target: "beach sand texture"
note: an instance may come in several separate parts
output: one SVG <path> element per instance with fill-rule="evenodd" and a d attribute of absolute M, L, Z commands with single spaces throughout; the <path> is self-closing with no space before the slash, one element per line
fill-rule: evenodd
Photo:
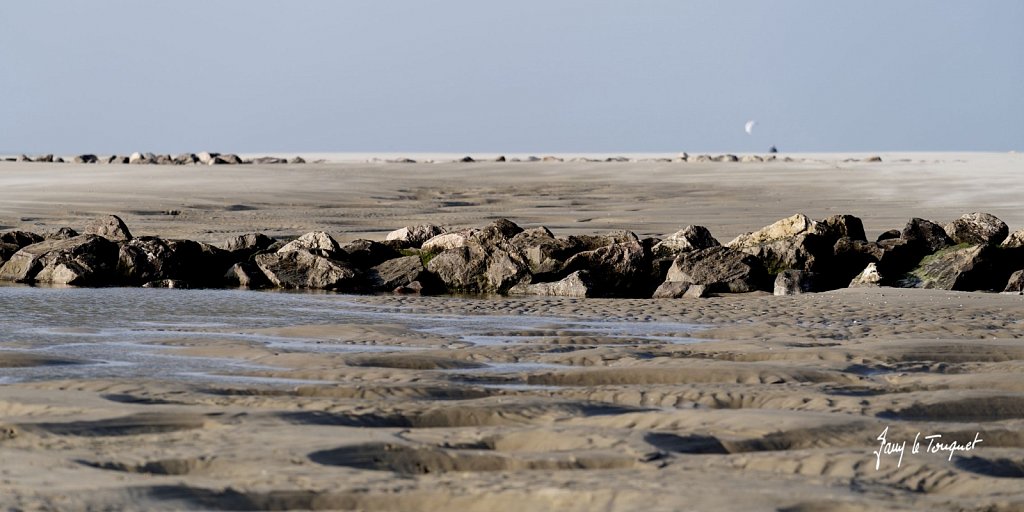
<path fill-rule="evenodd" d="M 252 332 L 329 343 L 398 345 L 407 350 L 324 354 L 247 342 L 168 337 L 155 342 L 192 357 L 224 357 L 272 367 L 243 374 L 309 381 L 284 385 L 232 381 L 140 379 L 66 379 L 0 384 L 0 507 L 30 510 L 160 509 L 259 510 L 849 510 L 1021 510 L 1024 502 L 1024 296 L 881 288 L 781 297 L 753 294 L 687 300 L 413 297 L 365 296 L 351 301 L 415 314 L 533 316 L 694 324 L 702 327 L 672 334 L 692 338 L 692 343 L 613 337 L 554 326 L 512 330 L 497 326 L 492 336 L 523 336 L 522 343 L 474 345 L 447 333 L 425 335 L 391 323 L 293 325 Z M 321 228 L 344 240 L 375 238 L 404 225 L 431 221 L 459 228 L 506 216 L 525 227 L 546 225 L 559 235 L 625 229 L 662 237 L 688 224 L 706 225 L 722 242 L 800 211 L 814 218 L 845 212 L 863 218 L 870 239 L 917 216 L 944 223 L 972 210 L 988 212 L 1021 230 L 1024 157 L 1014 154 L 882 154 L 882 163 L 844 162 L 848 155 L 805 155 L 793 163 L 620 163 L 324 164 L 229 168 L 0 163 L 0 226 L 41 232 L 63 226 L 79 227 L 101 213 L 121 215 L 136 235 L 182 236 L 221 244 L 229 236 L 257 230 L 286 237 Z M 946 453 L 909 453 L 916 434 L 967 443 L 979 436 L 983 442 L 947 461 Z M 64 364 L 58 354 L 0 351 L 0 369 Z M 889 441 L 907 441 L 907 454 L 875 456 L 885 428 Z M 501 373 L 473 372 L 484 365 L 524 364 Z"/>

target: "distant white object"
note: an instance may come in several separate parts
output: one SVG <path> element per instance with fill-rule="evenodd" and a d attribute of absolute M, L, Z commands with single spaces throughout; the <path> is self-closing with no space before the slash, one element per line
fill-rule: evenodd
<path fill-rule="evenodd" d="M 747 121 L 744 127 L 745 132 L 749 135 L 751 135 L 754 127 L 757 123 L 758 122 L 754 120 L 751 120 Z"/>

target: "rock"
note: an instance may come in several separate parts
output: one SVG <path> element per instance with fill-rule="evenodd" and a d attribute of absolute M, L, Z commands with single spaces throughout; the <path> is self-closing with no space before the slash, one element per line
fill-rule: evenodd
<path fill-rule="evenodd" d="M 423 293 L 424 287 L 421 282 L 415 281 L 407 285 L 395 288 L 392 293 L 400 295 L 419 295 Z"/>
<path fill-rule="evenodd" d="M 269 279 L 263 273 L 254 263 L 246 262 L 240 262 L 231 266 L 225 274 L 223 279 L 226 286 L 234 286 L 254 289 L 265 288 L 271 286 Z"/>
<path fill-rule="evenodd" d="M 870 156 L 863 159 L 864 162 L 882 162 L 882 158 L 879 156 Z"/>
<path fill-rule="evenodd" d="M 585 298 L 597 296 L 588 272 L 584 269 L 572 273 L 557 282 L 526 284 L 517 285 L 509 290 L 508 295 L 552 296 Z"/>
<path fill-rule="evenodd" d="M 495 160 L 495 162 L 506 162 L 506 157 L 502 155 L 503 156 L 498 156 Z"/>
<path fill-rule="evenodd" d="M 392 291 L 398 288 L 404 288 L 410 286 L 414 282 L 418 283 L 417 293 L 429 293 L 437 290 L 437 286 L 428 288 L 423 283 L 433 283 L 433 279 L 424 266 L 419 256 L 407 256 L 389 260 L 371 268 L 366 275 L 366 279 L 371 289 L 378 291 Z"/>
<path fill-rule="evenodd" d="M 44 237 L 34 233 L 25 231 L 16 231 L 18 230 L 0 233 L 0 242 L 14 245 L 20 248 L 44 241 Z"/>
<path fill-rule="evenodd" d="M 545 226 L 522 231 L 511 238 L 511 243 L 523 253 L 529 264 L 532 274 L 551 274 L 559 272 L 562 268 L 566 259 L 574 254 L 571 244 L 565 240 L 558 239 Z"/>
<path fill-rule="evenodd" d="M 851 288 L 864 287 L 878 287 L 882 285 L 883 279 L 878 270 L 876 263 L 869 263 L 859 274 L 852 279 L 848 286 Z"/>
<path fill-rule="evenodd" d="M 253 159 L 253 164 L 284 164 L 288 162 L 286 159 L 277 157 L 264 156 Z"/>
<path fill-rule="evenodd" d="M 186 289 L 190 288 L 189 284 L 184 281 L 169 279 L 164 279 L 147 282 L 141 286 L 144 288 L 157 288 L 180 289 Z"/>
<path fill-rule="evenodd" d="M 119 243 L 117 270 L 123 281 L 134 284 L 163 280 L 174 280 L 187 282 L 193 287 L 211 287 L 220 286 L 226 269 L 230 267 L 234 259 L 228 252 L 210 245 L 189 240 L 162 239 L 155 237 L 140 237 Z"/>
<path fill-rule="evenodd" d="M 639 238 L 632 231 L 621 230 L 602 235 L 579 235 L 569 236 L 566 240 L 570 247 L 570 251 L 574 253 L 578 252 L 595 250 L 599 248 L 618 243 L 630 243 L 639 242 Z"/>
<path fill-rule="evenodd" d="M 91 164 L 98 163 L 99 160 L 97 156 L 92 154 L 84 154 L 75 157 L 74 160 L 75 163 L 80 163 Z"/>
<path fill-rule="evenodd" d="M 845 237 L 857 241 L 867 241 L 862 221 L 858 217 L 851 215 L 833 215 L 824 219 L 820 223 L 824 229 L 826 235 L 830 237 L 833 244 L 840 238 Z"/>
<path fill-rule="evenodd" d="M 104 217 L 97 219 L 87 226 L 84 233 L 102 236 L 114 240 L 129 240 L 133 238 L 128 228 L 121 218 L 115 215 L 109 215 Z"/>
<path fill-rule="evenodd" d="M 199 152 L 196 156 L 199 163 L 206 165 L 212 165 L 213 161 L 216 157 L 220 156 L 219 153 L 203 152 Z"/>
<path fill-rule="evenodd" d="M 834 240 L 826 225 L 814 221 L 802 214 L 797 214 L 778 221 L 757 231 L 739 236 L 726 245 L 730 248 L 750 254 L 761 260 L 769 273 L 774 274 L 786 269 L 793 269 L 825 273 L 833 253 Z"/>
<path fill-rule="evenodd" d="M 1010 272 L 1000 268 L 999 261 L 998 248 L 987 245 L 975 245 L 966 247 L 951 247 L 925 257 L 917 268 L 913 270 L 901 284 L 907 287 L 913 287 L 963 291 L 990 290 L 1002 289 L 1007 282 Z"/>
<path fill-rule="evenodd" d="M 305 164 L 306 160 L 299 156 L 297 156 L 292 159 L 289 163 L 294 164 Z"/>
<path fill-rule="evenodd" d="M 135 152 L 130 155 L 128 163 L 133 164 L 150 164 L 155 163 L 156 159 L 155 155 L 151 153 L 145 153 Z"/>
<path fill-rule="evenodd" d="M 276 240 L 262 233 L 247 233 L 249 234 L 240 235 L 230 239 L 227 241 L 224 248 L 231 253 L 234 260 L 245 260 L 257 253 L 267 251 Z"/>
<path fill-rule="evenodd" d="M 439 253 L 447 250 L 465 246 L 467 244 L 470 237 L 476 231 L 467 231 L 461 232 L 446 233 L 435 236 L 423 242 L 419 249 L 425 253 Z"/>
<path fill-rule="evenodd" d="M 80 234 L 75 230 L 69 227 L 63 227 L 48 233 L 45 236 L 46 239 L 53 239 L 64 240 L 78 236 Z"/>
<path fill-rule="evenodd" d="M 881 241 L 891 239 L 896 239 L 900 238 L 901 234 L 900 230 L 892 229 L 882 233 L 877 237 L 876 241 Z"/>
<path fill-rule="evenodd" d="M 651 282 L 651 263 L 649 254 L 634 234 L 629 233 L 628 241 L 606 245 L 593 250 L 579 252 L 571 256 L 565 263 L 559 274 L 564 275 L 581 270 L 588 270 L 595 296 L 616 297 L 649 297 L 656 284 Z"/>
<path fill-rule="evenodd" d="M 33 159 L 23 154 L 17 157 L 17 161 L 20 162 L 33 162 Z"/>
<path fill-rule="evenodd" d="M 445 231 L 442 227 L 432 224 L 420 224 L 422 225 L 408 226 L 391 232 L 386 236 L 386 240 L 395 240 L 407 243 L 409 246 L 418 248 L 421 247 L 422 243 L 438 235 L 445 233 Z"/>
<path fill-rule="evenodd" d="M 189 153 L 180 154 L 173 159 L 173 163 L 177 165 L 186 165 L 195 164 L 199 162 L 199 158 L 195 154 Z"/>
<path fill-rule="evenodd" d="M 233 154 L 220 154 L 212 159 L 212 164 L 216 165 L 220 164 L 237 165 L 243 163 L 242 159 L 237 155 Z"/>
<path fill-rule="evenodd" d="M 1024 295 L 1024 270 L 1017 270 L 1012 274 L 1003 290 L 1003 293 L 1019 294 Z"/>
<path fill-rule="evenodd" d="M 875 263 L 882 276 L 891 277 L 898 277 L 915 267 L 921 258 L 920 251 L 905 240 L 899 238 L 873 242 L 855 241 L 845 237 L 838 240 L 833 248 L 833 257 L 828 274 L 820 277 L 824 289 L 846 286 L 857 274 L 857 269 L 862 269 L 870 263 Z"/>
<path fill-rule="evenodd" d="M 1006 239 L 1009 234 L 1008 226 L 1002 221 L 991 214 L 975 212 L 964 215 L 945 226 L 943 231 L 957 244 L 982 245 L 997 245 Z"/>
<path fill-rule="evenodd" d="M 799 213 L 790 217 L 780 220 L 757 231 L 744 234 L 738 236 L 725 246 L 739 250 L 781 240 L 791 239 L 799 235 L 815 233 L 822 234 L 823 230 L 815 222 L 805 215 Z"/>
<path fill-rule="evenodd" d="M 901 238 L 908 241 L 919 253 L 922 258 L 928 254 L 932 254 L 948 246 L 954 245 L 953 240 L 949 238 L 945 231 L 941 226 L 926 220 L 918 218 L 912 218 L 903 229 L 901 232 Z"/>
<path fill-rule="evenodd" d="M 707 293 L 738 293 L 756 291 L 764 288 L 767 284 L 768 276 L 760 260 L 753 256 L 727 247 L 712 247 L 682 254 L 673 262 L 666 276 L 666 282 L 682 282 L 707 286 Z"/>
<path fill-rule="evenodd" d="M 281 247 L 277 252 L 282 253 L 299 250 L 305 250 L 317 255 L 330 258 L 337 258 L 341 251 L 341 247 L 335 239 L 325 232 L 321 231 L 313 231 L 305 234 Z"/>
<path fill-rule="evenodd" d="M 362 288 L 359 273 L 345 263 L 315 254 L 305 249 L 296 249 L 282 252 L 257 254 L 254 258 L 256 264 L 274 286 L 285 288 L 300 288 L 334 290 L 348 292 L 358 291 Z"/>
<path fill-rule="evenodd" d="M 652 298 L 703 298 L 709 296 L 707 286 L 681 282 L 671 282 L 665 281 L 654 293 Z"/>
<path fill-rule="evenodd" d="M 469 156 L 466 156 L 461 159 L 460 158 L 460 162 L 467 163 L 471 163 L 476 161 L 471 157 Z"/>
<path fill-rule="evenodd" d="M 447 250 L 430 259 L 426 268 L 438 277 L 450 291 L 469 293 L 505 293 L 529 275 L 529 264 L 522 252 L 511 243 L 508 233 L 515 233 L 519 227 L 508 221 L 501 219 L 472 235 L 465 246 Z"/>
<path fill-rule="evenodd" d="M 722 245 L 715 239 L 707 228 L 702 226 L 689 225 L 666 238 L 653 246 L 652 251 L 654 257 L 657 258 L 675 257 L 683 253 Z"/>
<path fill-rule="evenodd" d="M 78 285 L 104 285 L 116 283 L 117 245 L 113 242 L 102 237 L 93 235 L 83 235 L 65 240 L 46 240 L 23 247 L 11 256 L 9 260 L 0 267 L 0 280 L 30 283 L 35 282 L 44 283 Z"/>
<path fill-rule="evenodd" d="M 47 155 L 42 155 L 35 158 L 34 160 L 35 162 L 52 163 L 54 162 L 54 155 L 50 154 L 45 154 Z"/>
<path fill-rule="evenodd" d="M 389 260 L 401 257 L 402 255 L 399 251 L 386 244 L 369 240 L 361 239 L 342 246 L 341 250 L 346 256 L 344 259 L 356 267 L 362 269 L 373 267 Z"/>
<path fill-rule="evenodd" d="M 787 269 L 779 273 L 776 277 L 774 284 L 774 295 L 778 296 L 789 295 L 796 295 L 816 291 L 816 277 L 814 273 L 791 269 Z"/>
<path fill-rule="evenodd" d="M 1020 230 L 1011 234 L 1005 239 L 1001 245 L 1005 248 L 1024 248 L 1024 230 Z"/>

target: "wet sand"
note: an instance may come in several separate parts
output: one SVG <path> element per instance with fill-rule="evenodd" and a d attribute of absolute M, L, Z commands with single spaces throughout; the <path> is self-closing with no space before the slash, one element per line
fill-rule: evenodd
<path fill-rule="evenodd" d="M 167 337 L 156 342 L 188 357 L 229 357 L 262 369 L 225 372 L 225 379 L 74 379 L 0 384 L 0 507 L 33 510 L 137 509 L 492 510 L 1018 510 L 1024 506 L 1024 296 L 884 288 L 854 289 L 791 297 L 752 294 L 697 300 L 644 300 L 529 298 L 359 297 L 354 302 L 420 314 L 482 318 L 492 315 L 700 325 L 692 329 L 664 328 L 624 337 L 557 323 L 499 326 L 486 333 L 493 343 L 471 343 L 448 331 L 425 334 L 391 322 L 296 325 L 251 329 L 253 334 L 375 347 L 371 353 L 326 353 L 264 345 L 258 341 Z M 252 173 L 252 184 L 217 175 L 221 169 L 41 168 L 43 173 L 89 173 L 92 193 L 26 184 L 2 192 L 0 224 L 20 227 L 74 225 L 96 212 L 120 214 L 156 201 L 160 188 L 141 178 L 120 185 L 115 173 L 201 173 L 202 179 L 169 188 L 184 197 L 146 208 L 168 208 L 171 202 L 220 205 L 175 216 L 124 216 L 139 234 L 177 235 L 219 241 L 222 234 L 249 231 L 262 221 L 282 235 L 323 228 L 344 238 L 376 237 L 415 218 L 461 225 L 505 215 L 526 226 L 542 222 L 559 234 L 628 227 L 647 234 L 668 234 L 688 223 L 706 224 L 722 240 L 796 212 L 860 214 L 872 235 L 919 215 L 941 223 L 973 210 L 989 211 L 1019 230 L 1024 221 L 1008 196 L 1020 197 L 1022 184 L 1001 186 L 1018 162 L 1018 155 L 983 155 L 962 164 L 947 155 L 914 156 L 946 163 L 835 163 L 841 170 L 802 164 L 522 164 L 525 176 L 494 164 L 286 168 L 232 170 Z M 0 369 L 76 362 L 0 351 Z M 982 439 L 968 451 L 928 453 L 926 435 L 963 444 Z M 437 208 L 435 195 L 447 190 L 481 204 Z M 907 442 L 906 453 L 876 456 L 883 430 L 891 442 Z M 0 178 L 28 175 L 29 164 L 0 165 Z M 839 171 L 849 178 L 849 187 L 834 186 L 822 177 Z M 371 207 L 355 199 L 372 194 L 391 194 Z M 670 195 L 666 182 L 694 193 Z M 224 210 L 235 203 L 261 207 L 255 210 Z M 455 185 L 462 169 L 479 171 Z M 308 176 L 330 176 L 315 187 Z M 910 453 L 918 432 L 921 450 Z M 349 188 L 338 177 L 354 175 Z"/>

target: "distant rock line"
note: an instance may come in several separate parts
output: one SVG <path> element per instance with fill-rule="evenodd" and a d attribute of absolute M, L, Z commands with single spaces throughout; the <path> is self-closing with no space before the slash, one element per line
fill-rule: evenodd
<path fill-rule="evenodd" d="M 223 287 L 320 289 L 351 293 L 490 294 L 582 297 L 691 298 L 760 291 L 789 295 L 851 287 L 887 286 L 972 291 L 1024 292 L 1024 230 L 1010 234 L 1007 225 L 991 214 L 969 213 L 943 226 L 920 218 L 910 219 L 902 230 L 889 230 L 872 242 L 867 240 L 860 218 L 837 214 L 817 222 L 799 213 L 721 245 L 705 227 L 691 225 L 664 238 L 641 238 L 629 231 L 558 237 L 544 227 L 525 229 L 504 218 L 479 228 L 451 230 L 432 224 L 408 226 L 389 233 L 384 241 L 358 240 L 342 246 L 325 231 L 310 232 L 290 241 L 276 240 L 258 232 L 234 237 L 220 247 L 195 241 L 133 236 L 120 217 L 110 215 L 87 225 L 84 235 L 68 227 L 43 235 L 22 231 L 0 233 L 0 281 L 86 286 Z"/>
<path fill-rule="evenodd" d="M 299 155 L 290 159 L 268 156 L 243 159 L 236 154 L 203 152 L 199 153 L 186 153 L 175 156 L 167 154 L 141 153 L 137 152 L 127 156 L 119 155 L 99 156 L 92 154 L 81 154 L 67 159 L 49 154 L 32 157 L 25 155 L 3 158 L 8 162 L 71 163 L 86 164 L 128 164 L 179 165 L 306 164 L 306 160 Z M 577 162 L 600 163 L 658 162 L 662 163 L 681 162 L 738 162 L 743 163 L 784 162 L 798 162 L 807 160 L 788 157 L 779 157 L 774 154 L 765 156 L 724 154 L 714 155 L 707 154 L 691 155 L 682 152 L 677 157 L 647 158 L 631 158 L 620 156 L 601 158 L 580 157 L 566 158 L 555 156 L 531 156 L 523 158 L 499 156 L 492 159 L 480 159 L 467 156 L 454 160 L 417 160 L 410 158 L 394 158 L 390 159 L 372 158 L 365 163 L 413 164 L 420 163 L 532 162 Z M 843 162 L 881 162 L 881 156 L 870 156 L 862 159 L 848 158 Z M 327 160 L 317 160 L 310 163 L 325 163 Z"/>

